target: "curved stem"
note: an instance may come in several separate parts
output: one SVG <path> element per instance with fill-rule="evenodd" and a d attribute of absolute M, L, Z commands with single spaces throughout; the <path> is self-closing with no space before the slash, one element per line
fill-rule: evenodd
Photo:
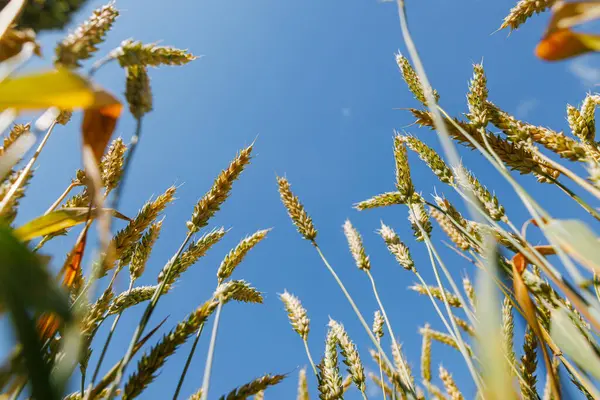
<path fill-rule="evenodd" d="M 220 301 L 216 311 L 215 319 L 211 336 L 205 368 L 202 386 L 202 393 L 201 400 L 208 400 L 208 395 L 209 387 L 212 365 L 213 361 L 219 322 L 223 303 L 224 302 Z"/>
<path fill-rule="evenodd" d="M 182 386 L 190 364 L 194 354 L 200 337 L 203 331 L 204 325 L 206 324 L 202 323 L 199 328 L 192 346 L 187 358 L 184 368 L 181 374 L 175 391 L 173 397 L 174 400 L 176 400 L 178 396 Z"/>
<path fill-rule="evenodd" d="M 56 125 L 56 121 L 51 123 L 51 124 L 39 145 L 35 152 L 17 179 L 13 184 L 9 190 L 0 203 L 0 215 L 4 213 L 7 206 L 11 201 L 17 190 L 21 188 L 40 154 L 52 133 L 54 128 Z"/>
<path fill-rule="evenodd" d="M 385 321 L 385 325 L 386 325 L 391 338 L 392 343 L 395 351 L 400 352 L 400 348 L 397 342 L 396 337 L 392 329 L 390 321 L 387 316 L 387 314 L 379 296 L 374 279 L 371 274 L 369 270 L 365 270 L 371 282 L 373 291 L 377 302 Z M 405 379 L 406 385 L 414 389 L 412 385 L 405 361 L 402 357 L 398 357 L 401 364 L 403 379 Z"/>
<path fill-rule="evenodd" d="M 72 182 L 71 182 L 64 192 L 60 195 L 58 199 L 53 203 L 45 213 L 46 214 L 47 214 L 53 211 L 57 208 L 70 192 L 70 191 L 78 185 L 77 185 Z"/>
<path fill-rule="evenodd" d="M 110 54 L 109 54 L 98 60 L 93 64 L 88 73 L 89 78 L 93 77 L 98 70 L 108 63 L 116 59 Z"/>
<path fill-rule="evenodd" d="M 313 360 L 309 349 L 307 340 L 303 340 L 306 353 L 312 368 L 315 375 L 318 379 L 318 372 Z"/>

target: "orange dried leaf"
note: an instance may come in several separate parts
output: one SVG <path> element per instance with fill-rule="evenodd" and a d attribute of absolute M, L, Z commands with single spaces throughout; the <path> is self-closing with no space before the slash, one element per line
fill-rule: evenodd
<path fill-rule="evenodd" d="M 57 315 L 53 313 L 45 313 L 40 316 L 38 320 L 37 325 L 38 332 L 43 341 L 47 340 L 53 337 L 57 330 L 60 324 L 60 321 Z"/>
<path fill-rule="evenodd" d="M 600 50 L 600 35 L 585 34 L 581 33 L 576 33 L 568 29 L 563 29 L 552 32 L 542 39 L 535 50 L 537 57 L 547 61 L 558 61 L 573 57 L 590 52 Z"/>
<path fill-rule="evenodd" d="M 513 285 L 515 298 L 522 309 L 525 318 L 528 324 L 537 338 L 542 351 L 543 357 L 550 381 L 550 386 L 552 391 L 556 397 L 554 398 L 560 399 L 560 392 L 557 378 L 554 373 L 551 360 L 549 356 L 538 320 L 535 306 L 529 295 L 528 289 L 522 277 L 528 263 L 523 255 L 519 253 L 512 259 L 513 281 Z M 543 254 L 554 254 L 554 249 L 548 246 L 540 246 L 535 248 Z"/>
<path fill-rule="evenodd" d="M 115 129 L 117 121 L 122 111 L 122 105 L 107 92 L 103 92 L 98 100 L 105 104 L 101 106 L 85 110 L 82 126 L 83 145 L 91 148 L 96 162 L 99 163 L 102 157 L 110 139 Z M 111 97 L 114 101 L 110 101 Z"/>
<path fill-rule="evenodd" d="M 83 257 L 87 239 L 88 226 L 86 226 L 78 240 L 69 256 L 68 261 L 63 268 L 64 277 L 63 278 L 63 285 L 70 288 L 76 280 L 78 276 L 82 276 L 81 265 Z"/>

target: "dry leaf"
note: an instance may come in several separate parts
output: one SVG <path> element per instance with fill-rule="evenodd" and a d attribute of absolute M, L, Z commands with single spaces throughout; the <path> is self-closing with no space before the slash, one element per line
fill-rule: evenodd
<path fill-rule="evenodd" d="M 527 322 L 538 339 L 542 351 L 543 357 L 549 376 L 551 385 L 552 393 L 554 393 L 554 398 L 560 399 L 560 392 L 557 378 L 553 372 L 552 365 L 541 330 L 538 320 L 535 306 L 529 295 L 528 289 L 523 280 L 522 275 L 525 270 L 528 263 L 523 255 L 520 253 L 513 257 L 512 263 L 513 275 L 513 283 L 515 298 L 522 309 Z M 554 249 L 545 247 L 545 250 L 536 247 L 541 254 L 554 254 Z"/>

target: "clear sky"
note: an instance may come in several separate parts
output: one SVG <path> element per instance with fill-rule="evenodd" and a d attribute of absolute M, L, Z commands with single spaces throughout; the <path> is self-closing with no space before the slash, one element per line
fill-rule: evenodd
<path fill-rule="evenodd" d="M 274 228 L 267 239 L 254 249 L 233 276 L 249 281 L 265 294 L 264 305 L 228 304 L 222 315 L 209 398 L 213 399 L 264 373 L 290 373 L 288 380 L 266 392 L 266 399 L 295 399 L 298 367 L 308 365 L 301 341 L 291 328 L 277 294 L 286 289 L 300 297 L 311 318 L 310 348 L 317 359 L 322 355 L 328 317 L 341 321 L 357 344 L 368 371 L 377 370 L 369 355 L 370 343 L 343 296 L 309 244 L 298 236 L 279 200 L 275 175 L 286 175 L 319 229 L 319 243 L 369 320 L 377 307 L 366 276 L 354 266 L 341 228 L 346 217 L 362 232 L 384 304 L 418 378 L 421 340 L 417 329 L 429 321 L 435 329 L 444 330 L 428 299 L 406 289 L 415 278 L 398 266 L 376 233 L 381 219 L 394 228 L 411 248 L 417 267 L 430 283 L 434 283 L 425 248 L 413 241 L 404 206 L 360 213 L 352 208 L 353 203 L 394 188 L 394 162 L 392 152 L 393 129 L 405 129 L 439 150 L 437 138 L 431 131 L 411 126 L 411 114 L 398 108 L 418 106 L 402 82 L 393 54 L 403 48 L 395 4 L 371 0 L 287 1 L 257 0 L 150 2 L 117 0 L 122 14 L 99 53 L 104 54 L 128 37 L 184 48 L 204 57 L 184 67 L 151 69 L 155 110 L 144 119 L 143 136 L 126 185 L 122 211 L 132 216 L 145 200 L 174 184 L 179 185 L 176 203 L 167 209 L 163 232 L 140 284 L 154 284 L 157 274 L 185 237 L 185 225 L 194 205 L 239 150 L 257 138 L 253 162 L 235 185 L 231 197 L 209 226 L 232 228 L 225 238 L 183 276 L 173 291 L 161 299 L 150 326 L 169 316 L 161 332 L 166 332 L 209 297 L 216 285 L 216 270 L 223 256 L 246 235 L 265 228 Z M 440 92 L 442 106 L 456 116 L 467 111 L 465 97 L 474 62 L 485 61 L 491 100 L 518 117 L 559 130 L 566 129 L 566 103 L 577 105 L 600 79 L 597 58 L 591 56 L 552 65 L 535 59 L 533 51 L 549 15 L 538 16 L 508 38 L 505 31 L 493 34 L 515 0 L 407 1 L 407 5 L 413 34 L 434 87 Z M 69 126 L 58 128 L 41 157 L 18 222 L 43 212 L 68 184 L 79 164 L 79 114 Z M 478 156 L 460 147 L 465 163 L 487 184 L 494 187 L 517 226 L 527 217 L 509 189 Z M 190 342 L 177 351 L 142 398 L 170 398 L 189 350 Z M 441 362 L 454 374 L 466 398 L 474 398 L 474 389 L 461 357 L 434 343 L 434 371 Z M 104 365 L 108 368 L 124 353 L 143 307 L 138 307 L 124 314 Z M 413 177 L 418 190 L 429 196 L 436 189 L 460 204 L 448 186 L 442 185 L 412 153 Z M 180 397 L 185 398 L 201 385 L 210 329 L 204 332 Z M 434 238 L 455 277 L 474 276 L 474 267 L 445 248 L 443 232 L 435 225 Z M 124 73 L 115 63 L 98 72 L 97 81 L 123 97 Z M 561 217 L 581 214 L 558 206 L 563 194 L 549 187 L 535 190 L 540 202 Z M 75 237 L 58 237 L 46 247 L 59 265 Z M 127 141 L 133 130 L 133 119 L 126 114 L 115 132 Z M 42 37 L 46 65 L 51 63 L 52 47 L 61 36 L 53 34 Z M 103 1 L 91 1 L 75 20 L 83 21 Z M 122 291 L 128 286 L 125 273 L 116 285 Z M 310 377 L 311 393 L 317 398 L 314 377 Z M 534 178 L 520 179 L 528 187 L 534 187 Z M 359 393 L 353 388 L 346 398 L 359 399 Z M 95 341 L 103 344 L 104 328 Z M 387 335 L 383 346 L 390 348 Z"/>

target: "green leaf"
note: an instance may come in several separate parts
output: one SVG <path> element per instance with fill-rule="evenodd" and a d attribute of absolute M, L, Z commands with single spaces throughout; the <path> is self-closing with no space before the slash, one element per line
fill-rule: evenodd
<path fill-rule="evenodd" d="M 600 380 L 600 357 L 596 350 L 576 327 L 569 317 L 567 313 L 563 308 L 551 310 L 551 320 L 550 335 L 558 347 L 586 372 Z"/>
<path fill-rule="evenodd" d="M 92 220 L 99 214 L 95 208 L 89 216 L 89 208 L 85 207 L 77 207 L 75 208 L 66 208 L 54 211 L 37 218 L 28 222 L 24 225 L 15 229 L 14 234 L 23 241 L 27 241 L 34 238 L 50 234 L 72 227 L 85 222 L 88 220 L 88 215 Z M 130 221 L 130 219 L 114 210 L 108 209 L 104 211 L 110 211 L 114 217 Z"/>
<path fill-rule="evenodd" d="M 72 319 L 67 297 L 54 281 L 42 263 L 42 259 L 30 251 L 14 234 L 11 228 L 5 225 L 0 225 L 0 304 L 8 311 L 14 326 L 17 338 L 22 347 L 29 378 L 31 382 L 33 398 L 56 399 L 58 395 L 56 388 L 51 384 L 50 375 L 51 366 L 43 359 L 42 346 L 35 324 L 30 315 L 45 312 L 55 313 L 68 323 Z"/>
<path fill-rule="evenodd" d="M 598 249 L 599 244 L 597 235 L 584 223 L 578 220 L 553 220 L 545 226 L 546 233 L 550 235 L 567 253 L 579 262 L 583 264 L 596 273 L 600 273 L 600 253 Z"/>

